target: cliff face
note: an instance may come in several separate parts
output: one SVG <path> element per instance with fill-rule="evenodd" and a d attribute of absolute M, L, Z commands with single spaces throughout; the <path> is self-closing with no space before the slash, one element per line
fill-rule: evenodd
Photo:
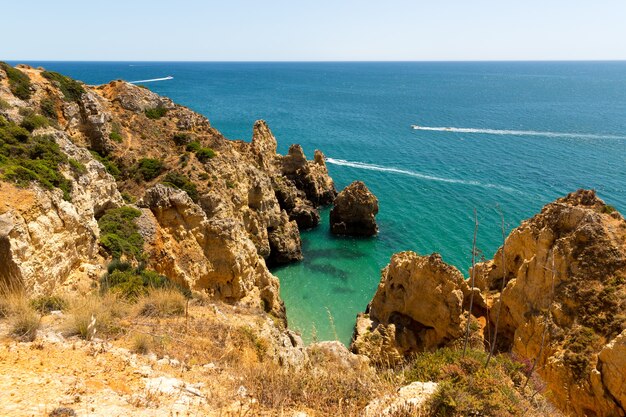
<path fill-rule="evenodd" d="M 624 359 L 626 330 L 626 223 L 621 215 L 598 198 L 593 191 L 580 190 L 545 206 L 541 212 L 512 231 L 492 260 L 477 265 L 474 270 L 477 286 L 474 292 L 471 342 L 482 341 L 487 348 L 492 341 L 496 320 L 498 324 L 497 351 L 508 352 L 530 364 L 537 362 L 533 370 L 545 381 L 550 398 L 564 411 L 576 415 L 599 416 L 623 416 L 626 409 L 626 363 Z M 383 270 L 380 285 L 366 313 L 359 316 L 352 346 L 353 351 L 365 354 L 382 363 L 396 361 L 416 351 L 428 350 L 462 341 L 471 291 L 459 271 L 443 262 L 439 256 L 422 257 L 410 252 L 393 255 L 390 265 Z M 500 291 L 504 279 L 504 291 Z"/>
<path fill-rule="evenodd" d="M 562 409 L 580 415 L 624 415 L 626 408 L 626 397 L 624 391 L 626 368 L 623 357 L 617 358 L 624 350 L 623 333 L 626 328 L 626 223 L 620 214 L 595 196 L 595 192 L 581 190 L 546 206 L 540 213 L 511 232 L 505 242 L 503 263 L 501 248 L 492 261 L 476 266 L 476 276 L 489 304 L 489 318 L 493 324 L 501 304 L 502 311 L 499 328 L 499 349 L 510 350 L 521 357 L 537 360 L 536 370 L 545 380 L 555 400 Z M 503 278 L 506 284 L 503 293 L 498 292 Z"/>
<path fill-rule="evenodd" d="M 314 227 L 319 219 L 316 208 L 334 194 L 334 187 L 322 159 L 297 161 L 297 169 L 285 172 L 282 156 L 276 154 L 276 140 L 264 121 L 254 124 L 252 143 L 226 140 L 206 118 L 144 88 L 120 81 L 94 87 L 81 84 L 55 73 L 20 65 L 15 69 L 0 67 L 0 120 L 11 131 L 27 127 L 31 136 L 51 149 L 58 145 L 60 152 L 53 157 L 62 174 L 53 184 L 30 180 L 29 173 L 19 168 L 19 176 L 8 163 L 0 164 L 2 203 L 0 210 L 0 259 L 4 260 L 0 278 L 6 285 L 22 287 L 38 293 L 72 282 L 71 277 L 95 279 L 100 275 L 107 256 L 98 246 L 99 231 L 97 220 L 108 209 L 136 203 L 144 213 L 138 221 L 145 246 L 147 266 L 190 289 L 205 291 L 223 300 L 256 303 L 282 317 L 284 313 L 278 294 L 278 281 L 265 266 L 300 260 L 302 256 L 298 226 Z M 30 160 L 17 162 L 37 165 L 39 156 L 31 149 Z M 3 146 L 13 146 L 3 138 Z"/>

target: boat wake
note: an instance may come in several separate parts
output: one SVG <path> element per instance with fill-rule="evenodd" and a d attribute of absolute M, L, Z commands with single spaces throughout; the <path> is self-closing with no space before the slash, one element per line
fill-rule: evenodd
<path fill-rule="evenodd" d="M 483 183 L 476 181 L 458 179 L 441 177 L 424 174 L 418 172 L 391 167 L 382 166 L 378 165 L 331 158 L 327 157 L 326 162 L 334 165 L 345 166 L 360 169 L 375 171 L 386 172 L 415 177 L 423 180 L 465 185 L 499 189 L 510 192 L 518 192 L 514 188 L 507 187 L 493 184 Z"/>
<path fill-rule="evenodd" d="M 413 125 L 412 128 L 416 130 L 449 132 L 464 133 L 475 133 L 495 135 L 537 136 L 548 137 L 578 138 L 593 139 L 626 139 L 626 136 L 593 134 L 575 133 L 553 132 L 532 131 L 510 130 L 483 129 L 471 128 L 441 127 L 432 127 Z"/>
<path fill-rule="evenodd" d="M 175 77 L 171 76 L 167 76 L 167 77 L 151 79 L 134 81 L 132 81 L 128 82 L 133 84 L 137 83 L 142 83 L 155 82 L 162 81 L 171 80 Z"/>

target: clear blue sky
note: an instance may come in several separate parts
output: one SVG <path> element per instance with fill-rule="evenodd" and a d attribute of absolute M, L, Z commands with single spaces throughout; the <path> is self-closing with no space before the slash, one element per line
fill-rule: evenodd
<path fill-rule="evenodd" d="M 344 60 L 509 60 L 626 59 L 626 0 L 306 0 L 220 0 L 124 0 L 17 0 L 2 4 L 2 38 L 0 42 L 0 60 Z"/>

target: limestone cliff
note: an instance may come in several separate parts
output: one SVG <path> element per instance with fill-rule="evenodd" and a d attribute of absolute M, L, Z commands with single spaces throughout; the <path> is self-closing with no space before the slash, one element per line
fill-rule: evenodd
<path fill-rule="evenodd" d="M 541 212 L 512 231 L 492 261 L 477 265 L 476 277 L 490 305 L 489 318 L 493 324 L 501 305 L 498 347 L 537 362 L 536 370 L 546 381 L 555 401 L 566 411 L 579 415 L 625 415 L 626 397 L 624 393 L 626 366 L 619 352 L 623 353 L 623 332 L 626 327 L 626 223 L 621 215 L 597 197 L 593 191 L 580 190 L 545 206 Z M 504 292 L 498 292 L 504 278 Z"/>
<path fill-rule="evenodd" d="M 144 214 L 138 219 L 148 266 L 182 285 L 231 302 L 239 301 L 262 305 L 268 311 L 284 318 L 284 309 L 278 295 L 278 282 L 266 266 L 302 260 L 299 228 L 315 227 L 320 219 L 316 207 L 331 202 L 335 191 L 322 157 L 317 152 L 315 161 L 297 160 L 276 154 L 276 140 L 265 122 L 260 121 L 254 124 L 252 142 L 230 141 L 214 129 L 206 118 L 144 88 L 120 80 L 99 86 L 88 86 L 58 74 L 26 66 L 10 67 L 4 64 L 0 69 L 0 124 L 13 133 L 45 142 L 47 147 L 60 150 L 51 160 L 63 175 L 55 177 L 55 184 L 45 181 L 41 175 L 54 175 L 47 171 L 30 175 L 19 163 L 38 164 L 36 152 L 30 148 L 29 161 L 13 159 L 10 166 L 5 159 L 12 156 L 10 148 L 0 167 L 2 200 L 0 210 L 0 281 L 39 293 L 80 280 L 87 284 L 101 275 L 108 256 L 98 245 L 99 233 L 97 220 L 109 209 L 137 202 Z M 15 146 L 3 139 L 2 145 Z"/>
<path fill-rule="evenodd" d="M 359 315 L 352 347 L 353 351 L 373 357 L 377 361 L 387 361 L 394 362 L 414 352 L 435 349 L 459 338 L 463 333 L 463 301 L 468 289 L 461 273 L 455 268 L 445 263 L 439 255 L 420 256 L 413 252 L 402 252 L 392 256 L 390 264 L 383 269 L 381 281 L 375 294 L 365 314 Z"/>
<path fill-rule="evenodd" d="M 541 212 L 512 231 L 492 260 L 476 265 L 474 272 L 476 280 L 472 312 L 473 338 L 480 336 L 485 346 L 489 348 L 498 321 L 497 351 L 510 352 L 521 361 L 536 365 L 532 368 L 547 384 L 548 396 L 567 414 L 593 416 L 624 416 L 626 408 L 626 364 L 624 360 L 626 319 L 626 223 L 620 214 L 597 197 L 593 191 L 580 190 L 545 206 Z M 359 316 L 352 345 L 353 351 L 365 354 L 382 363 L 396 362 L 415 351 L 431 349 L 458 341 L 462 337 L 471 292 L 459 271 L 443 262 L 439 256 L 421 257 L 411 252 L 393 255 L 390 263 L 383 271 L 380 285 L 366 313 Z"/>

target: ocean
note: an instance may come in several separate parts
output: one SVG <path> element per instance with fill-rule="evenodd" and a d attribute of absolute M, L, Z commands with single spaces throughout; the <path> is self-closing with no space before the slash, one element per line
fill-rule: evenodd
<path fill-rule="evenodd" d="M 315 230 L 302 233 L 304 261 L 273 270 L 280 279 L 290 327 L 299 330 L 307 341 L 336 339 L 349 344 L 357 312 L 364 311 L 379 283 L 381 270 L 395 252 L 410 250 L 423 254 L 436 252 L 466 275 L 471 258 L 474 209 L 479 217 L 478 250 L 488 260 L 501 243 L 500 212 L 504 215 L 507 232 L 557 198 L 579 188 L 594 188 L 607 203 L 626 211 L 626 62 L 472 62 L 336 63 L 29 62 L 95 85 L 115 79 L 146 80 L 170 77 L 174 79 L 143 83 L 150 89 L 205 115 L 227 138 L 250 140 L 254 120 L 265 119 L 277 138 L 281 154 L 293 143 L 300 143 L 310 159 L 318 148 L 328 157 L 328 168 L 339 190 L 355 180 L 363 180 L 380 201 L 379 236 L 367 239 L 332 237 L 328 230 L 328 209 L 322 210 L 322 224 Z"/>

